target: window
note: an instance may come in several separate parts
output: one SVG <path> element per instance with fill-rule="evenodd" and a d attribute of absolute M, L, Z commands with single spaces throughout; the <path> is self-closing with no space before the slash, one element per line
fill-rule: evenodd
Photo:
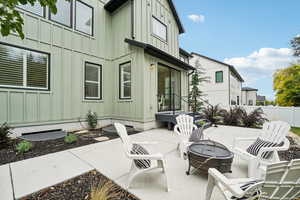
<path fill-rule="evenodd" d="M 217 71 L 215 74 L 215 79 L 216 83 L 222 83 L 223 81 L 223 71 Z"/>
<path fill-rule="evenodd" d="M 72 27 L 72 0 L 68 1 L 64 0 L 57 0 L 56 7 L 57 5 L 57 12 L 56 14 L 52 14 L 49 9 L 49 16 L 50 20 L 54 21 L 63 25 L 70 27 Z"/>
<path fill-rule="evenodd" d="M 48 81 L 49 79 L 48 75 L 49 59 L 49 54 L 24 49 L 2 44 L 0 44 L 0 86 L 3 87 L 24 88 L 29 89 L 38 89 L 49 90 L 49 85 Z"/>
<path fill-rule="evenodd" d="M 97 64 L 94 64 L 89 62 L 85 62 L 85 71 L 84 90 L 84 95 L 85 99 L 96 100 L 101 100 L 102 98 L 102 92 L 101 88 L 102 78 L 102 66 Z"/>
<path fill-rule="evenodd" d="M 75 23 L 75 29 L 78 31 L 91 35 L 93 35 L 93 8 L 86 4 L 82 2 L 77 0 L 76 3 L 75 10 L 76 8 L 75 14 L 76 12 Z"/>
<path fill-rule="evenodd" d="M 253 100 L 249 100 L 248 105 L 252 106 L 253 104 Z"/>
<path fill-rule="evenodd" d="M 157 18 L 153 17 L 152 18 L 152 28 L 153 34 L 157 36 L 162 39 L 162 40 L 167 41 L 167 26 L 159 20 Z"/>
<path fill-rule="evenodd" d="M 120 65 L 120 71 L 119 90 L 120 99 L 130 99 L 131 97 L 131 62 L 127 62 Z"/>
<path fill-rule="evenodd" d="M 237 105 L 240 105 L 240 100 L 238 95 L 237 98 Z"/>
<path fill-rule="evenodd" d="M 41 6 L 39 2 L 36 2 L 33 6 L 29 3 L 28 3 L 24 5 L 22 5 L 22 4 L 18 6 L 20 8 L 27 11 L 42 17 L 45 17 L 45 9 Z"/>

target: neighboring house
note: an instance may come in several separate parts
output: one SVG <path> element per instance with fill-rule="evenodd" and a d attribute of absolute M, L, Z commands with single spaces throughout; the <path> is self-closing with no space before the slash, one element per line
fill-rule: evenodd
<path fill-rule="evenodd" d="M 210 104 L 215 105 L 219 104 L 224 106 L 233 105 L 241 105 L 241 98 L 242 94 L 241 90 L 242 84 L 244 81 L 241 76 L 233 66 L 219 61 L 196 53 L 191 53 L 192 57 L 190 60 L 190 64 L 195 67 L 197 67 L 197 61 L 200 68 L 204 70 L 205 74 L 209 79 L 209 81 L 201 83 L 200 89 L 206 96 L 203 97 L 203 99 L 207 99 Z"/>
<path fill-rule="evenodd" d="M 266 97 L 264 96 L 257 95 L 257 105 L 266 105 Z"/>
<path fill-rule="evenodd" d="M 258 89 L 253 88 L 249 87 L 243 87 L 242 90 L 242 105 L 256 106 L 254 105 L 256 105 L 257 97 L 257 93 Z"/>
<path fill-rule="evenodd" d="M 156 112 L 172 110 L 172 94 L 187 96 L 188 92 L 188 71 L 194 69 L 191 65 L 180 60 L 178 35 L 185 31 L 171 0 L 154 0 L 150 1 L 130 0 L 112 0 L 108 1 L 88 0 L 83 1 L 75 0 L 68 1 L 57 0 L 58 11 L 56 15 L 50 14 L 48 9 L 44 9 L 36 3 L 34 7 L 24 5 L 20 10 L 25 21 L 24 30 L 26 39 L 22 40 L 15 34 L 0 39 L 0 123 L 7 122 L 13 126 L 21 128 L 14 129 L 17 134 L 35 131 L 61 128 L 66 129 L 79 127 L 78 118 L 84 118 L 89 109 L 98 113 L 100 125 L 105 125 L 117 121 L 130 125 L 142 130 L 149 129 L 156 126 L 155 117 Z M 187 106 L 180 101 L 176 101 L 176 110 L 185 110 Z"/>

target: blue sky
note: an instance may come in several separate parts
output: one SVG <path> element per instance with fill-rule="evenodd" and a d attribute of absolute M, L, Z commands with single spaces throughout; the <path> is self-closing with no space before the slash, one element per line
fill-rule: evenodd
<path fill-rule="evenodd" d="M 246 81 L 243 85 L 258 88 L 260 95 L 265 95 L 270 99 L 274 98 L 274 94 L 272 88 L 272 75 L 276 69 L 284 67 L 295 60 L 290 49 L 289 43 L 290 39 L 300 33 L 300 0 L 200 0 L 173 0 L 175 4 L 186 31 L 186 33 L 180 36 L 180 46 L 191 52 L 196 52 L 234 65 L 238 70 Z"/>

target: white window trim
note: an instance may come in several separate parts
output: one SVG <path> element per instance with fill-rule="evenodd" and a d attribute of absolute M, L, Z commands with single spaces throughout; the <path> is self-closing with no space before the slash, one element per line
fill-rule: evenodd
<path fill-rule="evenodd" d="M 6 88 L 21 89 L 38 90 L 49 90 L 49 63 L 50 55 L 46 53 L 36 51 L 22 48 L 22 47 L 13 46 L 8 44 L 1 44 L 0 42 L 1 45 L 8 46 L 14 48 L 23 49 L 21 50 L 29 52 L 28 51 L 37 53 L 45 55 L 47 55 L 46 70 L 46 87 L 31 87 L 27 86 L 27 57 L 25 53 L 23 55 L 23 85 L 18 86 L 14 85 L 6 85 L 0 84 L 0 88 Z"/>
<path fill-rule="evenodd" d="M 84 93 L 83 95 L 85 100 L 100 100 L 98 101 L 102 100 L 103 97 L 102 92 L 102 83 L 101 85 L 102 81 L 102 77 L 101 74 L 102 69 L 102 65 L 90 62 L 85 62 L 84 65 L 84 83 L 83 87 Z M 98 81 L 94 81 L 86 80 L 85 78 L 86 68 L 86 64 L 93 64 L 88 66 L 91 67 L 97 68 L 98 72 L 98 77 L 99 77 Z M 85 83 L 90 83 L 99 85 L 98 86 L 98 96 L 96 97 L 94 97 L 86 96 L 85 93 L 86 86 L 85 88 Z"/>
<path fill-rule="evenodd" d="M 119 91 L 119 99 L 122 100 L 130 100 L 132 97 L 132 72 L 131 61 L 127 62 L 126 62 L 119 65 L 120 75 L 119 82 L 120 80 L 119 88 L 120 86 Z M 131 93 L 130 91 L 131 95 L 129 96 L 125 96 L 124 93 L 125 83 L 130 83 L 130 87 Z M 131 80 L 125 81 L 124 82 L 124 77 L 123 75 L 125 74 L 130 74 L 130 79 Z M 130 68 L 130 73 L 129 72 L 125 72 L 123 71 L 123 67 L 127 67 L 128 63 Z"/>

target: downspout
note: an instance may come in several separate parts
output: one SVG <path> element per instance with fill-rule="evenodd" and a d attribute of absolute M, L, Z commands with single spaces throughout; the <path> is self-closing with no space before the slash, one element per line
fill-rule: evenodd
<path fill-rule="evenodd" d="M 134 39 L 135 39 L 135 29 L 134 22 L 135 24 L 134 16 L 135 12 L 134 7 L 134 0 L 131 0 L 131 38 Z"/>
<path fill-rule="evenodd" d="M 229 69 L 228 74 L 229 90 L 229 106 L 231 106 L 231 98 L 230 95 L 231 97 L 230 92 L 230 88 L 231 90 L 230 85 L 230 68 L 227 69 Z"/>

